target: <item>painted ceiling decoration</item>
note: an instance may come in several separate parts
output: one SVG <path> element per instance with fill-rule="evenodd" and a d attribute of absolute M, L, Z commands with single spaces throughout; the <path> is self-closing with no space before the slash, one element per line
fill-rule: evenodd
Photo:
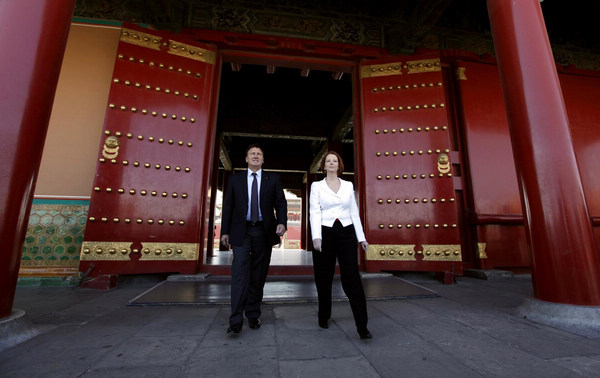
<path fill-rule="evenodd" d="M 202 1 L 198 0 L 156 0 L 152 1 L 134 0 L 109 1 L 101 0 L 77 0 L 75 12 L 76 17 L 133 22 L 150 25 L 158 29 L 167 29 L 178 32 L 188 28 L 268 35 L 387 48 L 393 53 L 410 53 L 416 48 L 449 49 L 462 49 L 481 55 L 494 53 L 485 1 L 469 2 L 454 0 L 386 0 L 377 2 L 362 0 L 229 0 Z M 600 11 L 600 3 L 580 0 L 566 2 L 547 0 L 541 4 L 557 63 L 564 66 L 573 65 L 583 69 L 600 70 L 600 40 L 595 37 L 594 18 Z"/>

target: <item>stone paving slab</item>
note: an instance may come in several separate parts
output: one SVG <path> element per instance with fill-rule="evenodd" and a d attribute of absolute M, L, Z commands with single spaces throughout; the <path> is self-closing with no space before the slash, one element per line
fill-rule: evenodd
<path fill-rule="evenodd" d="M 360 356 L 355 357 L 350 357 L 328 358 L 300 360 L 293 360 L 293 359 L 281 361 L 279 370 L 280 376 L 287 377 L 312 377 L 335 378 L 358 377 L 371 378 L 380 377 L 381 375 L 371 364 L 367 359 Z"/>

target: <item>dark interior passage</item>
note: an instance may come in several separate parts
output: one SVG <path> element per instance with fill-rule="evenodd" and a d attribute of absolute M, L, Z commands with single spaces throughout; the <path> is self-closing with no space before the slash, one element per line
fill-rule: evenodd
<path fill-rule="evenodd" d="M 352 81 L 350 75 L 346 74 L 337 79 L 332 72 L 304 70 L 282 67 L 274 67 L 274 73 L 268 73 L 268 66 L 242 65 L 239 71 L 234 71 L 231 64 L 224 63 L 222 71 L 218 112 L 217 134 L 223 141 L 222 147 L 229 158 L 233 169 L 242 169 L 246 167 L 245 158 L 246 147 L 252 143 L 259 143 L 265 148 L 265 169 L 280 171 L 285 188 L 295 191 L 300 188 L 303 176 L 309 172 L 319 153 L 329 141 L 349 145 L 344 150 L 344 158 L 349 172 L 353 171 L 352 124 Z M 219 167 L 226 168 L 222 160 Z"/>

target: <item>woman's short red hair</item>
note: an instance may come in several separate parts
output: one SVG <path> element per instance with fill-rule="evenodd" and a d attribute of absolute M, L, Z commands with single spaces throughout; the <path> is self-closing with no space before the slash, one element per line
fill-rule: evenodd
<path fill-rule="evenodd" d="M 344 170 L 344 166 L 343 161 L 341 157 L 337 152 L 333 151 L 329 151 L 322 160 L 320 166 L 321 171 L 325 174 L 325 165 L 326 157 L 329 155 L 333 155 L 337 157 L 338 161 L 338 167 L 337 176 L 341 176 Z"/>

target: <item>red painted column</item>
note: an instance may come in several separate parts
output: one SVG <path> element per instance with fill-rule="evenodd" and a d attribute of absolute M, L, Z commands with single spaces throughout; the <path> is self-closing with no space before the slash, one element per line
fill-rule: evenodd
<path fill-rule="evenodd" d="M 500 74 L 525 218 L 525 224 L 532 261 L 532 275 L 535 297 L 545 301 L 568 304 L 594 306 L 600 305 L 600 258 L 595 242 L 573 147 L 566 110 L 555 65 L 540 6 L 539 0 L 487 0 L 489 14 Z"/>
<path fill-rule="evenodd" d="M 2 0 L 0 4 L 0 50 L 2 54 L 0 61 L 0 159 L 2 166 L 0 173 L 0 319 L 11 314 L 20 263 L 22 247 L 25 235 L 38 171 L 63 56 L 76 0 Z"/>

